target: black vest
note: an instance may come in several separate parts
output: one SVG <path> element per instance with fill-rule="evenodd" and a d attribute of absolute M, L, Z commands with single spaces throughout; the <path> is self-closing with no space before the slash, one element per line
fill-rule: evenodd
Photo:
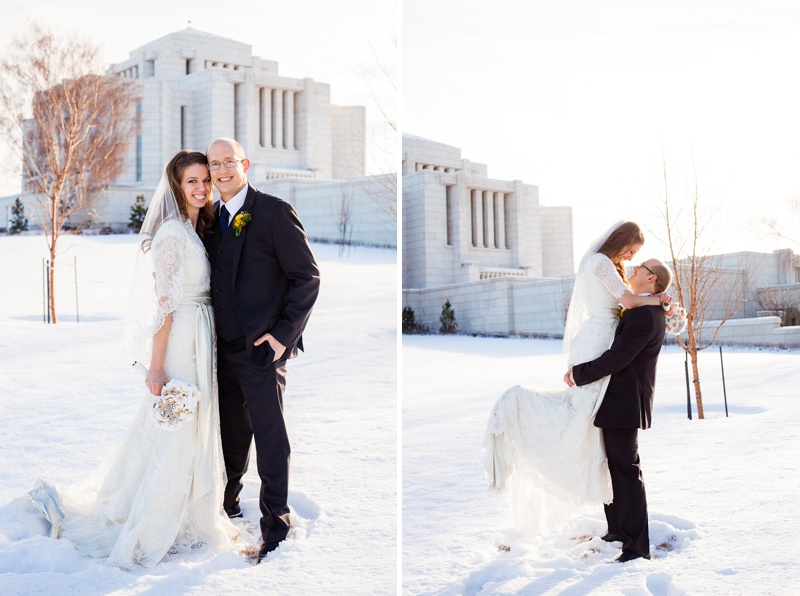
<path fill-rule="evenodd" d="M 210 251 L 212 297 L 217 333 L 219 337 L 225 341 L 230 341 L 244 336 L 244 332 L 236 312 L 234 296 L 233 253 L 235 235 L 230 225 L 221 241 L 216 237 L 209 247 Z"/>

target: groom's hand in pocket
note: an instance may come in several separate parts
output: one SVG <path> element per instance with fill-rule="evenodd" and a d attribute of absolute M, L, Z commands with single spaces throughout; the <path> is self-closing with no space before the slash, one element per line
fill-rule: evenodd
<path fill-rule="evenodd" d="M 282 344 L 275 338 L 270 333 L 266 333 L 266 334 L 257 339 L 254 343 L 255 346 L 259 346 L 266 341 L 275 354 L 273 361 L 274 362 L 282 357 L 286 349 L 286 347 Z"/>

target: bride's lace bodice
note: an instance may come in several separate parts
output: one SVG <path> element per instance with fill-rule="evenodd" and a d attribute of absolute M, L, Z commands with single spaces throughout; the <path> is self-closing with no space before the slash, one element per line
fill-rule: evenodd
<path fill-rule="evenodd" d="M 124 341 L 126 351 L 132 359 L 147 364 L 150 360 L 153 336 L 162 328 L 167 317 L 173 312 L 173 323 L 187 312 L 187 308 L 179 306 L 185 296 L 210 293 L 210 266 L 202 243 L 189 220 L 173 218 L 164 222 L 155 232 L 152 242 L 141 241 L 137 255 L 128 313 L 126 319 Z"/>
<path fill-rule="evenodd" d="M 616 316 L 620 297 L 629 289 L 620 276 L 611 260 L 601 253 L 596 253 L 584 261 L 582 270 L 577 274 L 582 278 L 581 283 L 586 284 L 586 291 L 589 298 L 587 304 L 587 313 L 589 317 L 598 316 Z"/>
<path fill-rule="evenodd" d="M 184 294 L 198 294 L 210 291 L 210 266 L 202 243 L 193 228 L 190 220 L 171 220 L 164 223 L 159 229 L 152 242 L 153 264 L 155 279 L 155 290 L 157 298 L 156 330 L 160 329 L 167 315 L 176 310 Z"/>
<path fill-rule="evenodd" d="M 628 289 L 610 259 L 601 253 L 596 253 L 584 259 L 576 276 L 565 328 L 563 346 L 569 365 L 591 360 L 608 348 L 609 328 L 612 334 L 617 321 L 619 299 Z"/>

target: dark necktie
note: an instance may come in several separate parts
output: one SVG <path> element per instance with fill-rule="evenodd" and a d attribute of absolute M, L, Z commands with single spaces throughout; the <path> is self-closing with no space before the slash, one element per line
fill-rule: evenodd
<path fill-rule="evenodd" d="M 224 205 L 220 209 L 220 236 L 224 235 L 229 223 L 230 215 L 228 211 Z"/>

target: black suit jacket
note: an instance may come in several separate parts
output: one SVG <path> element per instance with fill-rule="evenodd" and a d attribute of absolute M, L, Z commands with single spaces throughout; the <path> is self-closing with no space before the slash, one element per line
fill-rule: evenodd
<path fill-rule="evenodd" d="M 572 369 L 574 379 L 577 385 L 584 385 L 611 375 L 603 401 L 597 413 L 594 424 L 600 428 L 631 429 L 635 428 L 648 429 L 651 425 L 657 359 L 663 342 L 665 330 L 665 318 L 663 309 L 659 306 L 643 306 L 625 311 L 616 330 L 614 341 L 609 349 L 593 361 L 576 365 Z"/>
<path fill-rule="evenodd" d="M 266 342 L 256 348 L 252 343 L 268 331 L 287 348 L 281 360 L 296 356 L 298 349 L 303 349 L 302 335 L 319 292 L 320 274 L 303 228 L 293 207 L 284 201 L 248 186 L 246 197 L 241 210 L 250 213 L 252 220 L 244 226 L 237 238 L 233 225 L 235 216 L 231 220 L 226 232 L 220 238 L 218 216 L 219 202 L 215 203 L 216 220 L 205 241 L 212 272 L 212 300 L 215 310 L 218 332 L 226 329 L 228 337 L 220 333 L 223 340 L 237 339 L 229 335 L 244 336 L 250 360 L 259 367 L 270 366 L 275 355 Z M 239 325 L 220 326 L 235 313 Z M 238 329 L 238 333 L 231 333 L 229 329 Z"/>

